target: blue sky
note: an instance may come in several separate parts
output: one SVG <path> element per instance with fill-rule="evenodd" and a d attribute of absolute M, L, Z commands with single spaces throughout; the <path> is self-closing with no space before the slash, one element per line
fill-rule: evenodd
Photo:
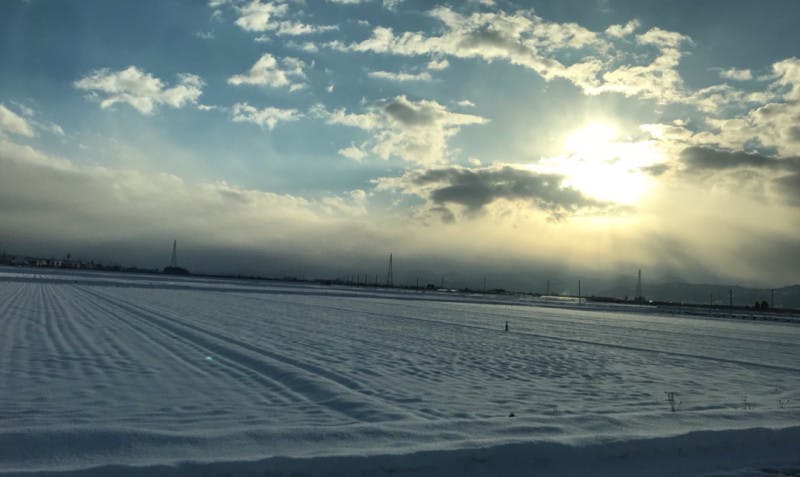
<path fill-rule="evenodd" d="M 285 1 L 237 0 L 133 2 L 12 0 L 0 3 L 0 221 L 0 247 L 32 253 L 77 254 L 159 267 L 165 243 L 177 237 L 192 270 L 320 275 L 378 272 L 390 251 L 403 258 L 407 276 L 449 274 L 467 284 L 473 275 L 490 272 L 498 283 L 522 288 L 545 275 L 611 277 L 646 268 L 654 277 L 774 285 L 797 281 L 800 218 L 800 107 L 800 35 L 794 25 L 800 6 L 794 1 L 734 2 L 553 1 L 546 2 L 475 1 L 453 2 L 354 0 Z"/>

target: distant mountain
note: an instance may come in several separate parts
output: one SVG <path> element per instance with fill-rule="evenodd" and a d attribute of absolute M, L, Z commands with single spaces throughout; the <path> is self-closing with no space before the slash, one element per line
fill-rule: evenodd
<path fill-rule="evenodd" d="M 696 304 L 705 304 L 728 305 L 730 297 L 729 292 L 733 292 L 733 302 L 735 306 L 753 306 L 755 302 L 767 301 L 772 307 L 772 290 L 737 286 L 702 284 L 696 284 L 681 282 L 669 282 L 656 284 L 643 284 L 643 294 L 648 300 L 678 302 Z M 774 307 L 800 309 L 800 284 L 774 289 Z M 601 293 L 605 295 L 619 297 L 633 297 L 635 284 L 631 285 L 631 279 L 618 281 Z"/>

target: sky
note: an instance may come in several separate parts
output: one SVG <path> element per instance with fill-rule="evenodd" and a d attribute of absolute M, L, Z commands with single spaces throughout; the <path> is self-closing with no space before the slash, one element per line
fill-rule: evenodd
<path fill-rule="evenodd" d="M 497 287 L 536 291 L 550 278 L 555 290 L 570 291 L 578 278 L 597 285 L 636 275 L 639 268 L 648 279 L 779 287 L 800 282 L 800 35 L 800 3 L 792 0 L 728 1 L 563 0 L 524 2 L 481 0 L 446 2 L 402 0 L 144 0 L 135 2 L 4 0 L 0 12 L 0 249 L 13 253 L 40 254 L 148 267 L 167 266 L 173 239 L 178 241 L 179 263 L 193 271 L 305 277 L 385 277 L 391 252 L 395 282 L 446 282 L 452 286 Z"/>

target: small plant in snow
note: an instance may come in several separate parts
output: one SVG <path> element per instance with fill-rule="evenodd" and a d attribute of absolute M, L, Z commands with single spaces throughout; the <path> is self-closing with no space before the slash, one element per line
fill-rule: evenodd
<path fill-rule="evenodd" d="M 746 395 L 743 399 L 743 409 L 746 410 L 751 410 L 753 407 L 753 403 L 749 402 L 747 398 L 747 396 Z"/>
<path fill-rule="evenodd" d="M 778 401 L 778 408 L 783 409 L 785 409 L 787 406 L 790 400 L 787 398 L 783 399 L 779 398 Z"/>
<path fill-rule="evenodd" d="M 671 412 L 675 412 L 680 409 L 680 406 L 682 402 L 677 400 L 678 394 L 677 392 L 672 391 L 670 392 L 665 392 L 666 397 L 666 401 L 669 403 Z"/>

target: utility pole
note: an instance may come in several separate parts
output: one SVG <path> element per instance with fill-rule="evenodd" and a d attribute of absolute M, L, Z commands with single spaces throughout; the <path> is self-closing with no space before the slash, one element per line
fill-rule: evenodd
<path fill-rule="evenodd" d="M 730 317 L 732 317 L 733 307 L 733 294 L 732 289 L 729 289 L 729 313 Z"/>
<path fill-rule="evenodd" d="M 579 278 L 578 283 L 578 304 L 581 304 L 581 281 Z"/>
<path fill-rule="evenodd" d="M 177 261 L 176 246 L 177 242 L 178 241 L 174 240 L 173 244 L 172 257 L 171 255 L 170 267 L 175 268 L 177 268 Z"/>

